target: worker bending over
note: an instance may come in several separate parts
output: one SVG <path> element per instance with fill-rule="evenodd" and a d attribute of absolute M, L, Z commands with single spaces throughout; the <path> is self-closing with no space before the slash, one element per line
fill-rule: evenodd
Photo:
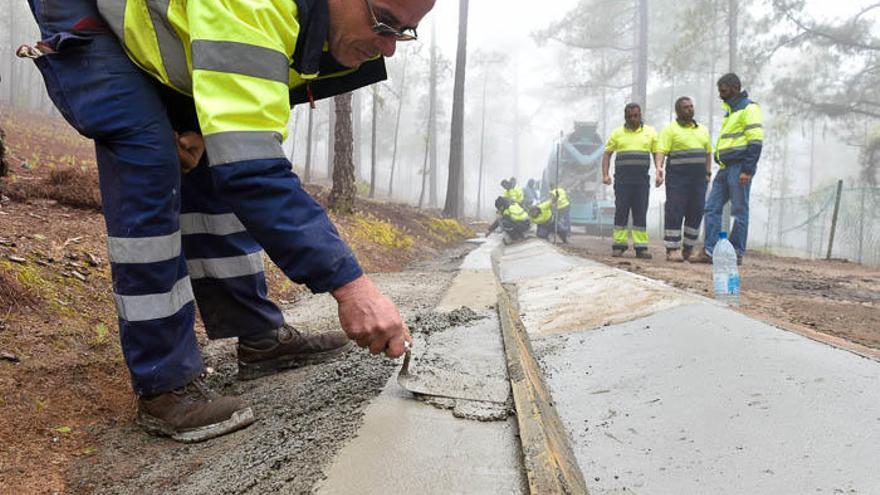
<path fill-rule="evenodd" d="M 689 259 L 698 241 L 704 208 L 707 185 L 711 177 L 712 151 L 708 129 L 694 121 L 694 103 L 689 97 L 680 97 L 675 103 L 676 120 L 668 124 L 659 135 L 655 157 L 656 176 L 655 183 L 658 188 L 665 182 L 666 190 L 664 243 L 666 248 L 666 260 L 678 262 Z M 682 237 L 682 220 L 684 224 Z"/>
<path fill-rule="evenodd" d="M 490 225 L 487 231 L 487 235 L 491 234 L 500 226 L 504 234 L 504 243 L 507 244 L 524 239 L 531 226 L 528 213 L 517 203 L 507 198 L 499 196 L 495 202 L 497 217 L 495 221 Z"/>
<path fill-rule="evenodd" d="M 632 238 L 637 258 L 650 259 L 651 255 L 648 251 L 647 214 L 650 188 L 649 175 L 652 154 L 655 150 L 657 134 L 654 128 L 643 123 L 640 104 L 630 103 L 625 106 L 625 124 L 613 131 L 608 140 L 602 162 L 603 182 L 607 185 L 613 184 L 609 173 L 611 157 L 616 154 L 615 161 L 614 187 L 615 197 L 615 222 L 613 232 L 612 256 L 619 257 L 628 249 L 628 221 L 631 213 L 632 217 Z"/>

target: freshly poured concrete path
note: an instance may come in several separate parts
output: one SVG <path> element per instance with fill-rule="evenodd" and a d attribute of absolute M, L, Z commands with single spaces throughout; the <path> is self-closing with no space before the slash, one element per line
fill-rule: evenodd
<path fill-rule="evenodd" d="M 703 298 L 686 294 L 664 284 L 599 264 L 566 256 L 539 240 L 507 248 L 500 260 L 502 280 L 517 287 L 520 311 L 590 489 L 592 494 L 749 494 L 880 493 L 880 363 L 808 339 L 755 320 Z"/>
<path fill-rule="evenodd" d="M 510 417 L 502 421 L 483 422 L 454 417 L 451 411 L 437 408 L 414 398 L 398 386 L 395 372 L 380 396 L 367 408 L 363 425 L 356 438 L 342 450 L 327 473 L 327 479 L 317 491 L 323 494 L 515 494 L 524 492 L 525 485 L 515 419 Z M 489 255 L 497 245 L 497 239 L 492 239 L 470 253 L 463 261 L 458 275 L 447 294 L 437 307 L 440 312 L 466 306 L 488 317 L 464 328 L 457 328 L 415 343 L 414 352 L 419 353 L 429 344 L 429 353 L 457 369 L 469 368 L 478 372 L 506 374 L 502 343 L 494 310 L 496 291 Z"/>

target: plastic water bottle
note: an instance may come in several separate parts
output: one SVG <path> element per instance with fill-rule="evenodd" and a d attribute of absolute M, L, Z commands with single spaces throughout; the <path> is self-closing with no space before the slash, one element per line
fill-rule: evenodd
<path fill-rule="evenodd" d="M 727 238 L 727 232 L 720 232 L 718 241 L 714 249 L 712 258 L 713 270 L 713 277 L 715 298 L 729 305 L 735 306 L 739 306 L 740 302 L 740 279 L 737 264 L 737 256 L 734 248 Z"/>

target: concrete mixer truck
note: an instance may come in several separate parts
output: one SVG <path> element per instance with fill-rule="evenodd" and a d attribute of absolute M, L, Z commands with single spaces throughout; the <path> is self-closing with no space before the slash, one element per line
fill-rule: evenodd
<path fill-rule="evenodd" d="M 612 201 L 605 199 L 603 192 L 605 187 L 602 183 L 601 161 L 604 150 L 604 143 L 597 131 L 599 123 L 575 121 L 573 132 L 564 136 L 554 144 L 543 173 L 541 187 L 541 196 L 546 198 L 552 184 L 557 183 L 568 192 L 571 205 L 570 214 L 572 227 L 583 226 L 585 234 L 606 235 L 613 229 L 614 205 Z"/>

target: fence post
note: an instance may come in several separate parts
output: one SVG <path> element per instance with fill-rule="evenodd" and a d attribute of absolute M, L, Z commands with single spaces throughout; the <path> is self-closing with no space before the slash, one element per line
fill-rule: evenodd
<path fill-rule="evenodd" d="M 867 187 L 862 187 L 860 197 L 859 227 L 858 261 L 861 264 L 863 261 L 863 248 L 864 238 L 865 196 Z"/>
<path fill-rule="evenodd" d="M 843 184 L 843 180 L 839 180 L 838 182 L 836 194 L 835 205 L 833 212 L 831 228 L 830 232 L 828 248 L 826 258 L 826 260 L 830 260 L 834 241 L 837 223 Z"/>

